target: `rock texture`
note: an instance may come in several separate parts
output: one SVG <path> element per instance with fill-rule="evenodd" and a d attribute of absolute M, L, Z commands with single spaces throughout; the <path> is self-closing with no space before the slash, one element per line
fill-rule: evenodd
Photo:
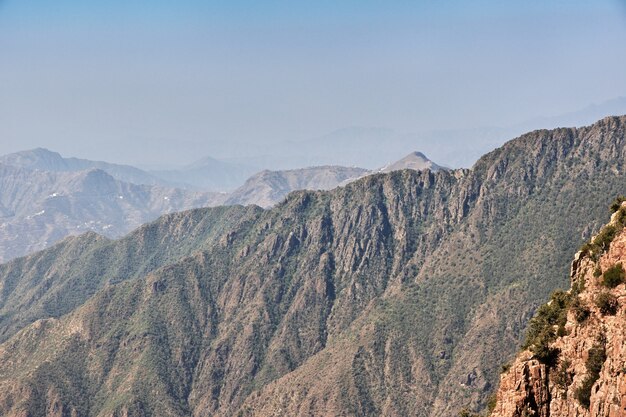
<path fill-rule="evenodd" d="M 564 334 L 549 344 L 555 351 L 555 360 L 549 363 L 542 363 L 528 350 L 519 354 L 509 370 L 502 375 L 495 408 L 491 417 L 518 417 L 527 416 L 550 417 L 617 417 L 626 415 L 626 288 L 623 282 L 612 289 L 603 284 L 605 272 L 619 263 L 626 265 L 626 231 L 622 230 L 614 239 L 605 253 L 599 254 L 578 252 L 573 263 L 571 275 L 572 287 L 570 295 L 577 295 L 581 308 L 588 309 L 588 317 L 581 321 L 574 307 L 570 307 L 564 327 Z M 580 399 L 586 381 L 594 371 L 590 367 L 590 356 L 594 356 L 594 350 L 604 352 L 597 361 L 598 374 L 588 382 L 588 400 Z M 615 310 L 608 313 L 600 308 L 597 301 L 602 294 L 611 294 L 616 300 Z M 623 213 L 618 212 L 613 217 L 612 225 L 623 228 L 616 218 Z"/>

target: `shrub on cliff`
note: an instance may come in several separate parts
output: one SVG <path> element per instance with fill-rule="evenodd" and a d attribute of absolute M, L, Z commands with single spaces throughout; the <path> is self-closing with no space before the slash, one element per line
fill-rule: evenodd
<path fill-rule="evenodd" d="M 624 282 L 625 272 L 620 262 L 612 267 L 606 270 L 603 275 L 602 284 L 603 285 L 609 288 L 613 288 Z"/>
<path fill-rule="evenodd" d="M 601 338 L 589 351 L 587 360 L 585 364 L 587 370 L 587 374 L 580 387 L 578 387 L 575 393 L 576 398 L 581 405 L 588 409 L 590 405 L 590 400 L 592 388 L 595 383 L 599 378 L 601 369 L 606 360 L 605 341 Z"/>
<path fill-rule="evenodd" d="M 530 349 L 536 358 L 543 363 L 553 365 L 558 355 L 558 350 L 550 347 L 550 343 L 556 339 L 558 329 L 559 333 L 563 333 L 569 306 L 571 302 L 572 296 L 566 292 L 562 291 L 555 291 L 552 295 L 550 302 L 540 307 L 535 315 L 531 320 L 528 328 L 526 340 L 523 346 L 524 349 Z"/>
<path fill-rule="evenodd" d="M 598 295 L 595 300 L 595 304 L 603 315 L 615 315 L 617 311 L 618 307 L 618 301 L 616 297 L 612 294 L 607 292 L 605 292 Z"/>
<path fill-rule="evenodd" d="M 593 239 L 593 244 L 600 248 L 602 252 L 608 250 L 610 244 L 619 232 L 618 228 L 614 225 L 611 224 L 604 227 L 597 236 Z"/>
<path fill-rule="evenodd" d="M 573 375 L 569 369 L 571 365 L 571 360 L 566 359 L 561 361 L 560 365 L 553 378 L 553 380 L 557 386 L 558 386 L 566 393 L 568 388 L 573 381 Z"/>
<path fill-rule="evenodd" d="M 584 322 L 588 318 L 590 314 L 590 310 L 577 295 L 572 301 L 571 306 L 572 311 L 577 322 L 580 323 Z"/>
<path fill-rule="evenodd" d="M 610 211 L 613 213 L 617 212 L 621 207 L 621 205 L 625 200 L 626 202 L 626 197 L 624 196 L 619 196 L 611 203 L 610 207 Z"/>

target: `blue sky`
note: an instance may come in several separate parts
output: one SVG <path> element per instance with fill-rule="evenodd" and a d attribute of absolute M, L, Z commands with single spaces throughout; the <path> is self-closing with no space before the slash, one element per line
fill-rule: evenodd
<path fill-rule="evenodd" d="M 626 2 L 621 0 L 424 1 L 169 1 L 112 0 L 107 2 L 0 0 L 0 154 L 41 145 L 74 155 L 133 163 L 181 163 L 192 158 L 197 150 L 170 151 L 172 141 L 207 144 L 201 151 L 210 154 L 212 142 L 229 141 L 261 143 L 311 138 L 347 126 L 380 126 L 407 132 L 434 129 L 506 126 L 537 117 L 557 115 L 626 94 Z M 139 151 L 152 145 L 150 153 Z M 122 144 L 132 144 L 125 153 Z"/>

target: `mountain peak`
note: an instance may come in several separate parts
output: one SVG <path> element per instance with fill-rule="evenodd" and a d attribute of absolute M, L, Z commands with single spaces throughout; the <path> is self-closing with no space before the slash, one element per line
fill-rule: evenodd
<path fill-rule="evenodd" d="M 389 172 L 406 169 L 410 169 L 418 171 L 428 169 L 432 171 L 437 171 L 443 169 L 442 167 L 432 161 L 423 153 L 418 151 L 414 151 L 401 159 L 380 169 L 380 172 Z"/>
<path fill-rule="evenodd" d="M 49 167 L 54 167 L 58 169 L 65 166 L 64 158 L 58 153 L 42 147 L 21 151 L 5 155 L 0 157 L 0 162 L 5 164 L 23 168 L 36 169 L 49 169 Z"/>

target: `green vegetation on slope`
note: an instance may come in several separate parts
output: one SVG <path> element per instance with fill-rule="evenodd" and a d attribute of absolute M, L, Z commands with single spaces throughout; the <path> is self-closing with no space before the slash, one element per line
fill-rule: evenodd
<path fill-rule="evenodd" d="M 46 252 L 0 267 L 8 338 L 0 347 L 0 413 L 11 416 L 23 411 L 35 413 L 53 404 L 86 416 L 138 415 L 151 416 L 227 415 L 318 414 L 331 408 L 342 414 L 456 415 L 464 403 L 477 410 L 486 406 L 498 376 L 498 366 L 512 355 L 538 302 L 565 285 L 570 253 L 599 226 L 606 211 L 606 196 L 624 193 L 624 119 L 613 118 L 588 128 L 532 132 L 483 157 L 472 170 L 449 172 L 402 172 L 368 177 L 332 192 L 297 192 L 271 211 L 241 208 L 201 210 L 166 217 L 120 241 L 95 243 L 71 253 L 66 245 L 57 247 L 65 257 Z M 556 292 L 554 306 L 540 311 L 539 329 L 551 328 L 558 333 L 563 309 L 575 303 Z M 29 322 L 66 313 L 61 319 L 39 321 L 14 333 Z M 62 306 L 62 310 L 46 311 L 41 305 Z M 40 285 L 42 276 L 51 281 L 50 288 Z"/>

